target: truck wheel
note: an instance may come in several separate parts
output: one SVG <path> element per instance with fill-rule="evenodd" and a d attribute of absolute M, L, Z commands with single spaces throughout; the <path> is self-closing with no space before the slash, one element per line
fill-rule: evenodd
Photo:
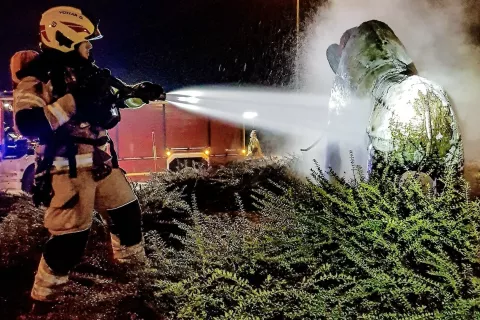
<path fill-rule="evenodd" d="M 198 169 L 202 167 L 207 168 L 208 166 L 208 162 L 204 159 L 200 157 L 196 157 L 198 158 L 178 158 L 172 161 L 168 166 L 170 171 L 178 172 L 187 167 Z"/>
<path fill-rule="evenodd" d="M 23 176 L 22 179 L 22 187 L 21 185 L 22 191 L 23 191 L 29 194 L 31 194 L 33 188 L 35 172 L 34 169 L 35 171 L 34 165 L 30 165 L 25 171 Z"/>

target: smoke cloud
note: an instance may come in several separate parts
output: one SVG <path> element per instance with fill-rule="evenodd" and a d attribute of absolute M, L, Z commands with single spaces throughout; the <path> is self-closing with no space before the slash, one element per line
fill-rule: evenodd
<path fill-rule="evenodd" d="M 334 76 L 326 58 L 326 48 L 333 43 L 338 43 L 344 31 L 372 19 L 380 20 L 388 24 L 402 41 L 417 67 L 420 75 L 443 86 L 454 104 L 464 142 L 466 161 L 480 158 L 480 105 L 480 50 L 471 37 L 472 32 L 479 24 L 479 10 L 473 1 L 445 0 L 441 1 L 415 0 L 333 0 L 318 8 L 317 12 L 311 16 L 306 24 L 298 60 L 298 72 L 303 90 L 318 94 L 329 94 Z M 359 118 L 355 116 L 346 120 L 345 127 L 358 127 Z M 311 141 L 297 140 L 298 147 L 304 147 L 317 137 L 312 137 Z"/>

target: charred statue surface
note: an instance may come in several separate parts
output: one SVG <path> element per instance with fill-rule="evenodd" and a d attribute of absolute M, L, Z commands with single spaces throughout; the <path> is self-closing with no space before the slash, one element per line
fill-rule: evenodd
<path fill-rule="evenodd" d="M 369 119 L 365 125 L 365 131 L 368 148 L 368 163 L 363 163 L 367 168 L 367 174 L 372 174 L 379 162 L 391 158 L 398 166 L 398 172 L 415 171 L 428 172 L 434 180 L 448 168 L 452 166 L 460 172 L 463 162 L 463 150 L 457 117 L 447 94 L 442 87 L 429 79 L 421 77 L 406 49 L 390 27 L 381 21 L 371 20 L 346 31 L 341 38 L 339 44 L 332 44 L 327 51 L 328 62 L 335 74 L 329 105 L 329 126 L 342 125 L 343 118 L 350 113 L 355 112 L 355 108 L 368 108 Z M 327 148 L 327 166 L 338 169 L 338 158 L 343 162 L 349 162 L 348 155 L 349 150 L 340 150 L 331 140 Z"/>

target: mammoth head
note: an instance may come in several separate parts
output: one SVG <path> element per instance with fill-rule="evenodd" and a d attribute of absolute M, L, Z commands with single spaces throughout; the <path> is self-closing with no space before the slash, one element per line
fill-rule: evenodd
<path fill-rule="evenodd" d="M 381 21 L 371 20 L 348 30 L 341 37 L 339 44 L 333 44 L 329 46 L 326 53 L 328 61 L 334 73 L 339 77 L 348 82 L 353 89 L 361 86 L 369 88 L 378 77 L 387 72 L 411 74 L 416 74 L 417 72 L 412 60 L 401 42 L 390 27 Z"/>

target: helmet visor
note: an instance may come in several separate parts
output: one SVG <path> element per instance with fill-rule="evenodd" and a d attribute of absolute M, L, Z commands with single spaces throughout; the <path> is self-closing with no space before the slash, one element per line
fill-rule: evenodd
<path fill-rule="evenodd" d="M 103 36 L 100 31 L 99 29 L 99 25 L 100 21 L 99 20 L 95 26 L 94 32 L 93 32 L 90 36 L 86 37 L 86 40 L 90 40 L 89 41 L 101 39 L 103 38 Z"/>

